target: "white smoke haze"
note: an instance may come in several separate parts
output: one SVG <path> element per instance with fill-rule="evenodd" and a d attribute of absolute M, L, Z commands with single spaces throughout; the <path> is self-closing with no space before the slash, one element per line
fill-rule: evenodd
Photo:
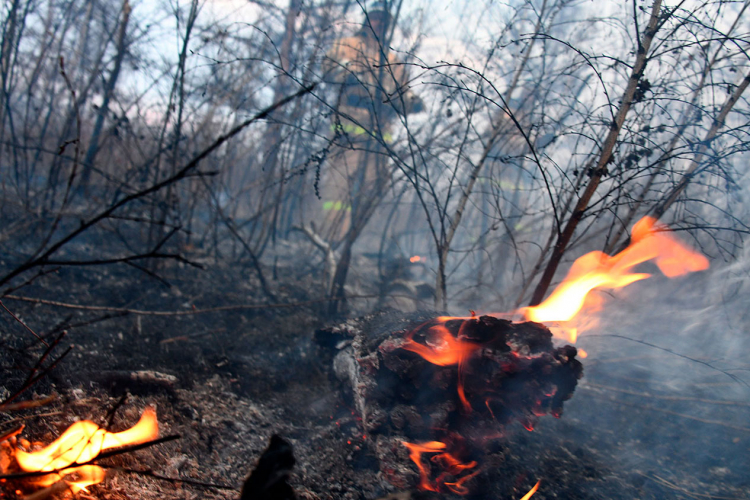
<path fill-rule="evenodd" d="M 747 354 L 750 350 L 748 299 L 746 292 L 748 263 L 746 253 L 741 262 L 717 266 L 709 271 L 671 280 L 656 276 L 616 292 L 604 303 L 599 328 L 581 335 L 577 344 L 590 355 L 584 360 L 585 374 L 576 397 L 567 404 L 565 418 L 574 418 L 582 425 L 608 426 L 617 441 L 604 446 L 614 452 L 616 464 L 647 476 L 655 474 L 679 483 L 686 472 L 708 483 L 741 478 L 746 467 L 750 382 Z"/>
<path fill-rule="evenodd" d="M 192 265 L 225 271 L 248 292 L 230 299 L 245 304 L 309 307 L 321 325 L 391 307 L 396 315 L 428 310 L 440 314 L 511 313 L 552 292 L 578 257 L 592 251 L 619 252 L 640 217 L 654 214 L 681 239 L 710 259 L 711 269 L 668 280 L 650 263 L 637 267 L 654 276 L 616 291 L 593 292 L 603 298 L 599 326 L 582 334 L 576 345 L 586 351 L 585 375 L 562 420 L 540 425 L 567 432 L 648 482 L 663 469 L 673 483 L 680 472 L 697 474 L 708 495 L 722 496 L 722 480 L 736 488 L 746 487 L 750 453 L 750 187 L 749 2 L 628 2 L 569 0 L 510 0 L 502 2 L 403 0 L 386 1 L 395 24 L 377 35 L 363 20 L 375 5 L 365 1 L 123 0 L 11 0 L 0 7 L 3 34 L 0 62 L 0 298 L 30 289 L 43 299 L 57 268 L 76 262 L 97 270 L 113 265 L 165 286 L 164 296 L 192 306 L 167 282 Z M 341 51 L 342 39 L 376 40 L 372 57 Z M 312 355 L 307 330 L 291 341 L 289 359 Z M 130 305 L 114 292 L 95 297 L 98 306 Z M 248 367 L 264 356 L 238 352 Z M 571 230 L 561 255 L 554 254 L 570 223 Z M 548 287 L 542 276 L 554 267 Z"/>

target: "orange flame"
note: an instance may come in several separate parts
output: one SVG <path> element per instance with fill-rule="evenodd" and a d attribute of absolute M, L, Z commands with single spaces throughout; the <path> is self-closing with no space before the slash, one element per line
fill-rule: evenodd
<path fill-rule="evenodd" d="M 440 366 L 450 366 L 455 364 L 459 364 L 473 352 L 480 347 L 476 344 L 454 337 L 444 325 L 439 324 L 431 327 L 428 331 L 433 335 L 429 342 L 435 346 L 432 347 L 418 343 L 413 340 L 413 332 L 406 337 L 406 342 L 402 347 L 407 350 L 417 353 L 430 363 Z M 446 319 L 441 317 L 438 320 Z"/>
<path fill-rule="evenodd" d="M 650 217 L 645 217 L 634 225 L 631 238 L 631 243 L 626 249 L 614 256 L 610 256 L 598 251 L 591 252 L 576 260 L 564 280 L 543 303 L 522 309 L 523 314 L 530 320 L 540 322 L 566 322 L 572 320 L 584 306 L 591 291 L 598 288 L 607 289 L 621 288 L 640 280 L 650 277 L 649 274 L 631 272 L 632 268 L 641 263 L 652 260 L 666 276 L 671 278 L 692 272 L 707 269 L 709 265 L 708 260 L 702 255 L 690 249 L 668 232 L 666 226 L 656 224 L 656 220 Z M 565 335 L 566 341 L 575 342 L 580 325 L 570 326 Z"/>
<path fill-rule="evenodd" d="M 535 494 L 539 487 L 541 481 L 538 481 L 532 489 L 525 495 L 520 499 L 522 500 L 528 500 Z"/>
<path fill-rule="evenodd" d="M 103 450 L 146 442 L 158 437 L 158 425 L 155 409 L 147 407 L 136 425 L 124 431 L 116 433 L 108 432 L 89 420 L 80 421 L 73 424 L 56 440 L 41 450 L 29 452 L 16 448 L 14 454 L 17 462 L 21 469 L 27 472 L 58 472 L 41 477 L 37 484 L 44 486 L 48 486 L 60 480 L 66 480 L 74 494 L 90 485 L 102 482 L 106 476 L 104 470 L 96 465 L 86 465 L 78 467 L 69 467 L 75 464 L 83 464 L 96 458 Z M 67 479 L 66 476 L 76 474 L 78 479 Z"/>
<path fill-rule="evenodd" d="M 471 406 L 465 394 L 463 379 L 463 365 L 465 361 L 472 353 L 481 347 L 477 344 L 466 341 L 461 338 L 455 338 L 443 324 L 438 324 L 429 328 L 428 332 L 432 334 L 430 341 L 434 347 L 421 344 L 413 340 L 413 332 L 407 335 L 403 349 L 416 353 L 432 364 L 444 366 L 458 365 L 458 392 L 460 400 L 467 411 L 471 411 Z M 455 318 L 447 317 L 438 317 L 438 321 L 442 322 Z"/>
<path fill-rule="evenodd" d="M 427 442 L 419 444 L 401 441 L 409 450 L 409 455 L 411 459 L 418 467 L 420 474 L 420 488 L 427 491 L 440 492 L 443 486 L 454 493 L 464 495 L 469 491 L 464 484 L 479 473 L 479 469 L 451 482 L 445 481 L 446 476 L 456 476 L 475 467 L 478 462 L 463 463 L 446 451 L 446 444 L 438 441 Z M 438 453 L 430 459 L 441 466 L 444 470 L 435 481 L 431 481 L 429 468 L 422 463 L 421 457 L 422 453 Z"/>
<path fill-rule="evenodd" d="M 416 263 L 421 261 L 422 260 L 421 256 L 417 255 L 416 255 L 414 256 L 413 256 L 409 259 L 411 263 Z"/>

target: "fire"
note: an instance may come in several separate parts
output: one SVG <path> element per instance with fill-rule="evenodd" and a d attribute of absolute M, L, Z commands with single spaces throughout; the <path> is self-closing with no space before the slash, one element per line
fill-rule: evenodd
<path fill-rule="evenodd" d="M 32 452 L 27 452 L 19 448 L 15 449 L 14 454 L 16 461 L 21 469 L 27 472 L 53 472 L 41 477 L 37 483 L 41 486 L 48 486 L 63 479 L 75 494 L 88 486 L 102 482 L 105 477 L 105 472 L 101 467 L 94 465 L 74 466 L 93 461 L 103 450 L 146 442 L 158 438 L 158 425 L 155 408 L 147 407 L 136 425 L 122 432 L 113 433 L 105 430 L 89 420 L 80 421 L 73 424 L 57 439 L 43 449 Z M 70 479 L 66 476 L 77 475 L 77 479 Z"/>
<path fill-rule="evenodd" d="M 494 315 L 478 317 L 473 311 L 469 317 L 439 317 L 422 324 L 405 335 L 403 349 L 417 354 L 428 362 L 441 367 L 457 366 L 457 392 L 466 414 L 474 411 L 466 395 L 465 382 L 469 382 L 469 395 L 475 403 L 482 397 L 488 414 L 503 425 L 515 418 L 531 431 L 537 418 L 549 414 L 559 417 L 562 411 L 562 401 L 569 396 L 583 370 L 575 357 L 587 358 L 587 353 L 568 345 L 553 350 L 549 332 L 545 332 L 550 351 L 546 353 L 538 346 L 533 348 L 513 343 L 512 332 L 522 332 L 523 322 L 515 325 Z M 529 320 L 540 323 L 558 323 L 549 330 L 574 344 L 579 331 L 594 324 L 597 316 L 579 314 L 584 307 L 589 314 L 597 304 L 597 297 L 589 294 L 594 289 L 618 289 L 649 277 L 647 273 L 634 272 L 635 266 L 650 261 L 654 262 L 664 275 L 671 278 L 709 268 L 707 258 L 689 248 L 652 217 L 644 217 L 632 228 L 632 244 L 613 257 L 598 251 L 588 253 L 575 261 L 565 279 L 542 304 L 518 310 Z M 441 440 L 413 444 L 402 440 L 419 471 L 421 490 L 467 494 L 466 482 L 479 473 L 476 461 L 462 463 Z M 524 376 L 515 374 L 519 366 L 543 360 L 546 354 L 561 362 L 575 361 L 573 372 L 566 372 L 570 378 L 538 377 L 537 386 L 525 386 L 522 392 L 513 395 L 512 382 L 501 388 L 496 387 L 507 381 L 518 383 Z M 529 500 L 539 488 L 538 482 L 521 500 Z M 499 420 L 495 413 L 494 408 L 502 409 Z M 432 471 L 442 470 L 434 481 Z M 485 411 L 478 403 L 475 411 L 481 413 Z M 423 459 L 423 454 L 431 454 L 429 462 Z M 524 405 L 514 405 L 514 400 L 523 401 Z"/>
<path fill-rule="evenodd" d="M 406 342 L 403 346 L 404 349 L 417 353 L 430 363 L 440 366 L 460 365 L 465 358 L 480 347 L 475 344 L 453 336 L 444 325 L 439 324 L 431 327 L 428 331 L 432 338 L 427 341 L 435 347 L 432 347 L 413 341 L 413 332 L 406 337 Z M 440 320 L 445 318 L 437 318 Z"/>
<path fill-rule="evenodd" d="M 439 441 L 433 441 L 421 443 L 411 443 L 402 441 L 409 451 L 409 457 L 416 465 L 420 474 L 420 489 L 439 493 L 447 490 L 460 495 L 466 495 L 469 491 L 464 484 L 479 473 L 479 469 L 470 472 L 454 481 L 446 481 L 449 476 L 456 477 L 478 466 L 476 461 L 463 463 L 450 453 L 446 451 L 448 445 Z M 435 454 L 430 461 L 440 466 L 443 471 L 434 481 L 430 479 L 430 466 L 422 463 L 422 453 L 430 453 Z M 520 499 L 529 500 L 539 488 L 541 481 L 538 481 L 533 488 Z"/>
<path fill-rule="evenodd" d="M 476 467 L 477 461 L 463 463 L 450 453 L 446 452 L 447 444 L 437 441 L 426 442 L 420 444 L 401 441 L 409 450 L 409 456 L 419 469 L 421 479 L 420 488 L 427 491 L 440 492 L 446 488 L 454 493 L 464 495 L 468 493 L 468 489 L 463 484 L 479 473 L 479 469 L 471 472 L 452 482 L 446 481 L 447 476 L 457 476 Z M 444 470 L 434 482 L 430 478 L 430 468 L 422 463 L 421 457 L 422 453 L 436 453 L 430 460 L 438 465 Z"/>
<path fill-rule="evenodd" d="M 695 271 L 706 270 L 709 266 L 708 260 L 702 255 L 690 249 L 682 242 L 668 232 L 666 226 L 656 224 L 656 220 L 650 217 L 645 217 L 634 225 L 631 238 L 632 242 L 626 249 L 614 256 L 610 256 L 598 251 L 591 252 L 576 260 L 564 280 L 545 301 L 538 305 L 525 308 L 520 311 L 530 320 L 540 322 L 570 322 L 585 305 L 590 306 L 591 297 L 587 294 L 595 289 L 618 289 L 649 277 L 647 273 L 633 273 L 632 269 L 637 265 L 652 260 L 666 276 L 672 278 Z M 579 331 L 584 324 L 569 325 L 564 337 L 571 342 L 575 342 Z"/>
<path fill-rule="evenodd" d="M 538 481 L 532 489 L 525 495 L 520 499 L 522 500 L 528 500 L 535 494 L 539 487 L 541 481 Z"/>
<path fill-rule="evenodd" d="M 409 259 L 411 263 L 416 263 L 421 261 L 422 260 L 421 256 L 417 255 L 416 255 L 414 256 L 413 256 Z"/>
<path fill-rule="evenodd" d="M 471 411 L 471 406 L 465 394 L 463 379 L 463 363 L 472 353 L 478 350 L 481 346 L 462 339 L 459 331 L 459 337 L 454 337 L 443 324 L 438 324 L 427 329 L 431 337 L 428 341 L 435 347 L 421 344 L 413 340 L 414 331 L 407 335 L 403 349 L 416 353 L 432 364 L 444 366 L 458 365 L 458 392 L 460 400 L 467 411 Z M 454 318 L 446 317 L 441 317 L 437 320 L 443 322 Z"/>

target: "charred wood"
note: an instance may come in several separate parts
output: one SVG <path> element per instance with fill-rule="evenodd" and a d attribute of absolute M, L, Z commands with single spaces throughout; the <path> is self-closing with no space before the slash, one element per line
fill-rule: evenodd
<path fill-rule="evenodd" d="M 321 351 L 321 358 L 330 362 L 332 373 L 341 383 L 360 418 L 372 452 L 376 455 L 383 475 L 392 485 L 402 489 L 414 487 L 421 477 L 409 460 L 408 443 L 440 443 L 452 457 L 470 463 L 481 459 L 486 453 L 488 441 L 503 437 L 509 425 L 517 421 L 531 431 L 539 418 L 545 415 L 562 416 L 564 401 L 571 398 L 583 371 L 576 348 L 569 345 L 554 347 L 550 330 L 543 325 L 531 322 L 517 323 L 489 316 L 462 318 L 443 318 L 394 321 L 388 312 L 355 320 L 316 332 L 316 339 Z"/>

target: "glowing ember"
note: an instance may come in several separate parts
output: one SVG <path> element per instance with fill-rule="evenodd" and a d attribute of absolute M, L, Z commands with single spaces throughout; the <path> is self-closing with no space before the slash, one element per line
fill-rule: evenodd
<path fill-rule="evenodd" d="M 414 256 L 413 256 L 409 259 L 411 263 L 416 263 L 421 261 L 422 259 L 420 256 L 416 255 Z"/>
<path fill-rule="evenodd" d="M 420 486 L 422 490 L 437 492 L 445 491 L 445 488 L 457 494 L 464 495 L 468 493 L 468 489 L 463 484 L 479 473 L 479 469 L 469 473 L 452 482 L 446 480 L 448 476 L 455 477 L 477 466 L 477 461 L 463 463 L 451 454 L 445 451 L 447 447 L 445 443 L 434 441 L 419 444 L 401 441 L 409 450 L 409 456 L 419 469 L 421 479 Z M 443 471 L 434 482 L 430 478 L 430 467 L 422 463 L 421 457 L 422 453 L 437 453 L 429 461 L 439 465 Z"/>
<path fill-rule="evenodd" d="M 150 441 L 158 437 L 158 425 L 155 409 L 148 407 L 144 411 L 138 423 L 129 429 L 116 433 L 108 432 L 92 422 L 87 420 L 77 422 L 72 425 L 56 440 L 41 450 L 29 452 L 16 448 L 14 454 L 16 460 L 21 469 L 27 472 L 55 472 L 40 478 L 37 482 L 40 486 L 48 486 L 62 479 L 69 485 L 74 494 L 90 485 L 102 482 L 106 476 L 104 470 L 96 465 L 87 465 L 76 467 L 69 467 L 78 464 L 82 464 L 95 459 L 103 450 Z M 75 474 L 75 479 L 67 478 Z"/>
<path fill-rule="evenodd" d="M 527 500 L 531 498 L 538 489 L 541 481 L 538 481 L 532 489 L 525 495 L 520 499 L 522 500 Z"/>
<path fill-rule="evenodd" d="M 380 333 L 358 326 L 351 331 L 347 325 L 317 332 L 321 343 L 334 352 L 334 373 L 350 388 L 355 409 L 371 442 L 376 442 L 376 451 L 382 477 L 400 490 L 412 486 L 433 494 L 480 494 L 477 476 L 488 467 L 482 461 L 495 453 L 487 441 L 505 437 L 508 426 L 521 423 L 530 428 L 545 415 L 562 416 L 564 402 L 571 398 L 583 371 L 575 346 L 554 347 L 552 334 L 544 325 L 533 322 L 521 322 L 473 313 L 466 317 L 436 317 L 415 325 L 402 321 L 399 328 Z M 343 350 L 339 348 L 341 338 L 352 340 Z M 410 467 L 403 467 L 405 458 Z"/>
<path fill-rule="evenodd" d="M 537 306 L 528 307 L 520 310 L 528 319 L 538 322 L 569 322 L 586 305 L 590 305 L 588 293 L 595 289 L 618 289 L 640 280 L 648 278 L 650 274 L 630 272 L 636 265 L 652 260 L 666 276 L 671 278 L 692 272 L 707 269 L 709 265 L 708 260 L 702 255 L 691 250 L 668 232 L 666 226 L 656 226 L 656 220 L 650 217 L 645 217 L 633 226 L 630 246 L 616 255 L 610 256 L 598 251 L 591 252 L 576 260 L 564 280 L 545 301 Z M 564 336 L 569 342 L 575 342 L 582 325 L 570 325 Z"/>

